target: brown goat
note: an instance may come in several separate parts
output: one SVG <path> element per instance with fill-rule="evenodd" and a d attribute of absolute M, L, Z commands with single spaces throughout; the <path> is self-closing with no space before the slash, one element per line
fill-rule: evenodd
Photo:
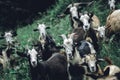
<path fill-rule="evenodd" d="M 109 38 L 114 34 L 116 34 L 120 32 L 120 25 L 119 27 L 120 23 L 120 9 L 113 11 L 107 18 L 106 22 L 106 26 L 105 33 L 107 38 Z"/>

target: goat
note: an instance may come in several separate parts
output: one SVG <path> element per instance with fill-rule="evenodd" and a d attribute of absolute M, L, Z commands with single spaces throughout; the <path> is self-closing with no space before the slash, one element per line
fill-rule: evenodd
<path fill-rule="evenodd" d="M 62 38 L 63 38 L 63 46 L 65 49 L 68 65 L 67 64 L 68 68 L 67 68 L 67 71 L 68 71 L 69 80 L 71 80 L 72 79 L 72 77 L 70 73 L 72 71 L 71 68 L 74 68 L 75 66 L 74 66 L 75 64 L 79 64 L 80 60 L 79 54 L 77 54 L 75 53 L 75 55 L 73 55 L 74 51 L 73 47 L 74 45 L 73 45 L 73 35 L 74 35 L 74 33 L 69 35 L 68 37 L 64 34 L 61 35 Z M 78 56 L 78 57 L 77 56 Z M 76 60 L 75 60 L 76 59 Z M 73 66 L 72 66 L 73 65 Z M 72 66 L 72 67 L 71 66 Z"/>
<path fill-rule="evenodd" d="M 105 26 L 100 26 L 102 27 L 99 27 L 93 30 L 95 30 L 96 31 L 96 35 L 99 41 L 106 39 L 105 38 Z"/>
<path fill-rule="evenodd" d="M 64 34 L 60 36 L 63 38 L 63 46 L 65 49 L 68 62 L 72 63 L 73 65 L 78 64 L 82 64 L 82 60 L 78 51 L 77 48 L 76 49 L 73 42 L 73 38 L 74 32 L 73 34 L 69 34 L 71 35 L 67 38 Z"/>
<path fill-rule="evenodd" d="M 111 38 L 111 37 L 114 33 L 115 35 L 119 34 L 120 30 L 120 26 L 119 25 L 120 21 L 120 17 L 117 16 L 120 16 L 119 12 L 120 14 L 120 9 L 117 10 L 113 11 L 107 18 L 105 28 L 105 35 L 107 39 Z"/>
<path fill-rule="evenodd" d="M 21 56 L 23 56 L 28 58 L 29 60 L 30 67 L 31 79 L 34 80 L 47 80 L 45 79 L 53 80 L 57 80 L 55 79 L 60 80 L 68 80 L 67 65 L 67 60 L 65 55 L 58 52 L 53 54 L 48 60 L 44 61 L 43 60 L 43 59 L 39 57 L 42 57 L 42 50 L 41 53 L 39 53 L 33 48 L 30 50 L 29 48 L 24 54 L 21 52 L 16 52 Z M 28 54 L 25 54 L 26 53 Z"/>
<path fill-rule="evenodd" d="M 98 52 L 99 51 L 99 47 L 97 42 L 98 42 L 97 36 L 96 37 L 95 30 L 93 28 L 90 27 L 90 24 L 86 25 L 86 27 L 84 26 L 84 23 L 80 19 L 74 18 L 80 25 L 79 25 L 81 28 L 80 29 L 83 32 L 80 32 L 79 30 L 78 32 L 76 32 L 79 29 L 77 28 L 73 30 L 73 33 L 77 33 L 77 35 L 76 35 L 77 37 L 76 37 L 76 40 L 79 40 L 80 41 L 79 39 L 82 39 L 85 40 L 87 37 L 90 37 L 93 43 L 95 50 Z M 83 17 L 81 17 L 81 19 L 84 19 L 85 17 L 89 17 L 90 20 L 90 15 L 92 18 L 93 14 L 89 14 L 89 16 L 87 14 L 85 14 L 85 17 L 84 16 Z M 85 21 L 86 22 L 88 19 Z M 78 33 L 79 31 L 80 33 Z M 79 34 L 82 33 L 82 34 Z M 84 21 L 84 20 L 83 20 Z"/>
<path fill-rule="evenodd" d="M 98 62 L 102 60 L 103 59 L 97 58 L 97 56 L 96 52 L 92 44 L 89 42 L 85 40 L 80 42 L 82 43 L 79 45 L 77 46 L 79 47 L 77 47 L 80 55 L 83 60 L 83 64 L 81 65 L 85 65 L 87 68 L 86 72 L 100 72 L 98 68 L 99 68 L 99 66 Z"/>
<path fill-rule="evenodd" d="M 2 56 L 0 56 L 0 63 L 2 64 L 3 68 L 4 71 L 10 68 L 10 64 L 9 60 L 7 56 L 7 54 L 5 50 L 2 50 Z"/>
<path fill-rule="evenodd" d="M 66 35 L 62 34 L 61 36 L 63 39 L 63 43 L 66 53 L 68 64 L 68 69 L 69 67 L 68 71 L 70 79 L 73 78 L 78 77 L 76 78 L 82 79 L 85 74 L 87 73 L 94 72 L 98 74 L 99 74 L 103 73 L 99 70 L 102 70 L 98 68 L 100 68 L 98 63 L 96 63 L 102 59 L 96 58 L 95 54 L 96 56 L 96 52 L 93 47 L 89 42 L 85 41 L 81 42 L 80 46 L 79 47 L 75 47 L 73 43 L 73 37 L 74 33 L 69 36 L 67 38 Z M 77 74 L 75 73 L 76 71 L 77 73 Z M 87 78 L 85 77 L 84 77 L 85 79 Z"/>
<path fill-rule="evenodd" d="M 45 26 L 47 25 L 43 24 L 39 24 L 38 22 L 38 26 L 36 30 L 35 28 L 34 31 L 39 31 L 40 35 L 39 33 L 39 39 L 41 43 L 43 48 L 44 48 L 46 41 L 45 43 L 47 35 L 46 29 L 48 29 L 50 28 Z"/>
<path fill-rule="evenodd" d="M 72 28 L 77 28 L 79 24 L 73 19 L 74 17 L 79 19 L 79 12 L 78 12 L 78 9 L 80 7 L 82 8 L 83 6 L 88 6 L 91 5 L 93 3 L 93 1 L 92 2 L 80 2 L 80 3 L 72 3 L 72 4 L 69 4 L 63 13 L 63 14 L 59 15 L 59 17 L 62 17 L 68 14 L 70 14 L 71 26 L 72 26 Z M 82 7 L 81 6 L 82 6 Z"/>
<path fill-rule="evenodd" d="M 49 29 L 51 27 L 46 27 L 45 24 L 38 24 L 38 28 L 33 30 L 35 31 L 39 31 L 40 33 L 39 38 L 40 42 L 38 42 L 35 44 L 39 46 L 37 47 L 42 46 L 43 60 L 47 60 L 52 54 L 54 52 L 53 49 L 56 50 L 58 50 L 62 48 L 61 46 L 57 46 L 53 38 L 51 37 L 53 36 L 48 35 L 46 31 L 46 29 Z"/>
<path fill-rule="evenodd" d="M 103 73 L 101 75 L 97 75 L 97 76 L 94 74 L 87 74 L 87 76 L 89 76 L 93 78 L 93 79 L 100 80 L 119 80 L 120 78 L 120 68 L 117 66 L 112 64 L 111 60 L 109 58 L 105 58 L 105 61 L 107 61 L 108 65 L 104 67 L 106 68 L 103 69 Z"/>
<path fill-rule="evenodd" d="M 15 41 L 16 40 L 12 37 L 18 36 L 17 35 L 16 31 L 7 31 L 9 32 L 2 33 L 0 37 L 2 37 L 0 39 L 5 39 L 8 46 L 10 46 L 10 47 L 14 45 Z"/>
<path fill-rule="evenodd" d="M 92 13 L 88 13 L 86 10 L 83 15 L 83 13 L 79 13 L 80 19 L 80 20 L 83 24 L 82 25 L 85 31 L 89 30 L 90 27 L 94 29 L 94 28 L 98 28 L 100 25 L 100 21 L 98 17 L 94 14 Z"/>
<path fill-rule="evenodd" d="M 115 0 L 108 0 L 108 4 L 110 8 L 110 10 L 115 10 Z"/>
<path fill-rule="evenodd" d="M 83 59 L 84 60 L 90 56 L 88 56 L 86 55 L 92 54 L 96 55 L 96 52 L 92 44 L 86 41 L 81 41 L 81 44 L 80 44 L 76 46 L 74 46 L 73 41 L 73 39 L 74 33 L 72 34 L 71 35 L 68 39 L 65 35 L 62 35 L 64 48 L 65 48 L 67 57 L 69 62 L 75 65 L 76 64 L 83 64 L 84 63 Z M 95 66 L 97 60 L 94 60 L 94 63 L 92 62 Z M 92 72 L 91 66 L 89 66 L 89 68 L 91 71 Z M 96 71 L 96 68 L 94 68 L 93 72 Z M 92 63 L 87 63 L 88 65 Z M 86 56 L 86 58 L 83 57 Z M 96 58 L 94 55 L 95 59 L 96 59 Z"/>

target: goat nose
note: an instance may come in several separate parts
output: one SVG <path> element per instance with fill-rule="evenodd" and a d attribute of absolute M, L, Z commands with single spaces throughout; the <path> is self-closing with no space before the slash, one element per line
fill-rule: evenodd
<path fill-rule="evenodd" d="M 33 63 L 34 66 L 36 62 L 35 61 L 31 62 Z"/>
<path fill-rule="evenodd" d="M 85 28 L 88 28 L 87 24 L 86 26 L 85 24 Z"/>
<path fill-rule="evenodd" d="M 73 57 L 71 54 L 70 54 L 69 55 L 71 61 Z"/>
<path fill-rule="evenodd" d="M 102 35 L 102 39 L 104 36 L 105 35 Z"/>
<path fill-rule="evenodd" d="M 114 7 L 112 5 L 111 9 L 114 10 Z"/>
<path fill-rule="evenodd" d="M 93 66 L 92 68 L 91 66 L 92 71 L 94 72 L 95 71 Z"/>

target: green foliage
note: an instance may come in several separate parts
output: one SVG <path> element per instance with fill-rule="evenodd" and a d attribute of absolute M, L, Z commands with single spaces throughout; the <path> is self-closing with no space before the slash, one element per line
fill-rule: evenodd
<path fill-rule="evenodd" d="M 37 32 L 33 32 L 33 28 L 34 30 L 37 26 L 37 23 L 44 23 L 51 28 L 49 29 L 51 30 L 47 30 L 49 34 L 51 34 L 55 40 L 58 45 L 60 45 L 62 40 L 59 36 L 60 35 L 64 33 L 65 34 L 69 34 L 71 32 L 71 28 L 70 23 L 69 16 L 65 16 L 65 17 L 60 19 L 56 17 L 57 15 L 62 13 L 68 4 L 72 3 L 73 2 L 79 2 L 79 0 L 57 0 L 56 4 L 51 7 L 47 12 L 43 13 L 43 16 L 37 20 L 36 20 L 30 25 L 25 26 L 21 28 L 18 28 L 22 26 L 18 26 L 17 32 L 18 34 L 17 39 L 20 44 L 21 44 L 20 47 L 23 47 L 27 45 L 27 44 L 31 45 L 33 41 L 38 39 L 39 33 Z M 11 69 L 13 68 L 7 69 L 9 70 L 5 72 L 6 73 L 0 72 L 0 80 L 30 80 L 29 66 L 28 61 L 28 60 L 24 58 L 22 58 L 18 61 L 17 68 L 18 69 Z M 111 42 L 109 44 L 101 43 L 100 45 L 101 47 L 100 56 L 103 57 L 107 56 L 111 58 L 114 64 L 120 66 L 120 58 L 119 60 L 120 54 L 120 47 L 119 49 L 120 44 Z M 96 1 L 91 7 L 85 8 L 84 7 L 83 11 L 88 10 L 86 11 L 91 12 L 95 14 L 100 18 L 101 24 L 101 25 L 105 25 L 106 19 L 109 13 L 109 9 L 106 4 L 105 5 L 103 0 L 93 0 Z M 90 1 L 88 0 L 81 0 L 84 1 Z M 117 7 L 120 7 L 120 5 L 117 5 Z"/>

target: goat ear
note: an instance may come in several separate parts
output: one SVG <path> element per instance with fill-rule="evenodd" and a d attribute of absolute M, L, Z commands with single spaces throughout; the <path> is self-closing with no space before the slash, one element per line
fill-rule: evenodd
<path fill-rule="evenodd" d="M 17 36 L 17 32 L 15 31 L 13 31 L 11 32 L 13 36 Z"/>
<path fill-rule="evenodd" d="M 72 33 L 68 35 L 69 37 L 69 38 L 73 39 L 75 34 L 76 33 Z"/>
<path fill-rule="evenodd" d="M 67 14 L 65 15 L 70 14 L 70 7 L 68 6 L 64 12 L 64 14 Z"/>
<path fill-rule="evenodd" d="M 101 62 L 106 61 L 102 58 L 98 58 L 97 61 L 99 62 Z"/>
<path fill-rule="evenodd" d="M 94 14 L 92 13 L 88 13 L 88 14 L 91 20 L 91 18 L 92 18 Z"/>
<path fill-rule="evenodd" d="M 64 13 L 62 14 L 57 15 L 57 18 L 62 18 L 66 15 Z"/>
<path fill-rule="evenodd" d="M 67 38 L 65 34 L 60 35 L 58 36 L 61 37 L 63 40 Z"/>
<path fill-rule="evenodd" d="M 80 26 L 84 25 L 83 24 L 79 18 L 73 17 L 74 20 L 79 23 Z"/>
<path fill-rule="evenodd" d="M 20 57 L 28 57 L 27 52 L 25 49 L 25 48 L 22 50 L 17 50 L 16 54 L 17 53 Z"/>
<path fill-rule="evenodd" d="M 38 29 L 33 29 L 33 31 L 38 31 Z"/>
<path fill-rule="evenodd" d="M 81 65 L 85 66 L 84 65 L 86 66 L 87 64 L 86 65 L 86 60 L 85 59 L 81 60 L 83 61 Z"/>
<path fill-rule="evenodd" d="M 73 17 L 74 20 L 78 22 L 80 21 L 80 19 L 75 17 Z"/>
<path fill-rule="evenodd" d="M 108 76 L 110 71 L 110 70 L 109 66 L 104 72 L 104 76 Z"/>
<path fill-rule="evenodd" d="M 92 28 L 96 31 L 98 31 L 98 28 Z"/>
<path fill-rule="evenodd" d="M 50 29 L 50 27 L 46 27 L 46 29 Z"/>
<path fill-rule="evenodd" d="M 2 32 L 1 35 L 2 37 L 6 34 Z"/>
<path fill-rule="evenodd" d="M 99 32 L 97 28 L 93 28 L 95 32 Z"/>

